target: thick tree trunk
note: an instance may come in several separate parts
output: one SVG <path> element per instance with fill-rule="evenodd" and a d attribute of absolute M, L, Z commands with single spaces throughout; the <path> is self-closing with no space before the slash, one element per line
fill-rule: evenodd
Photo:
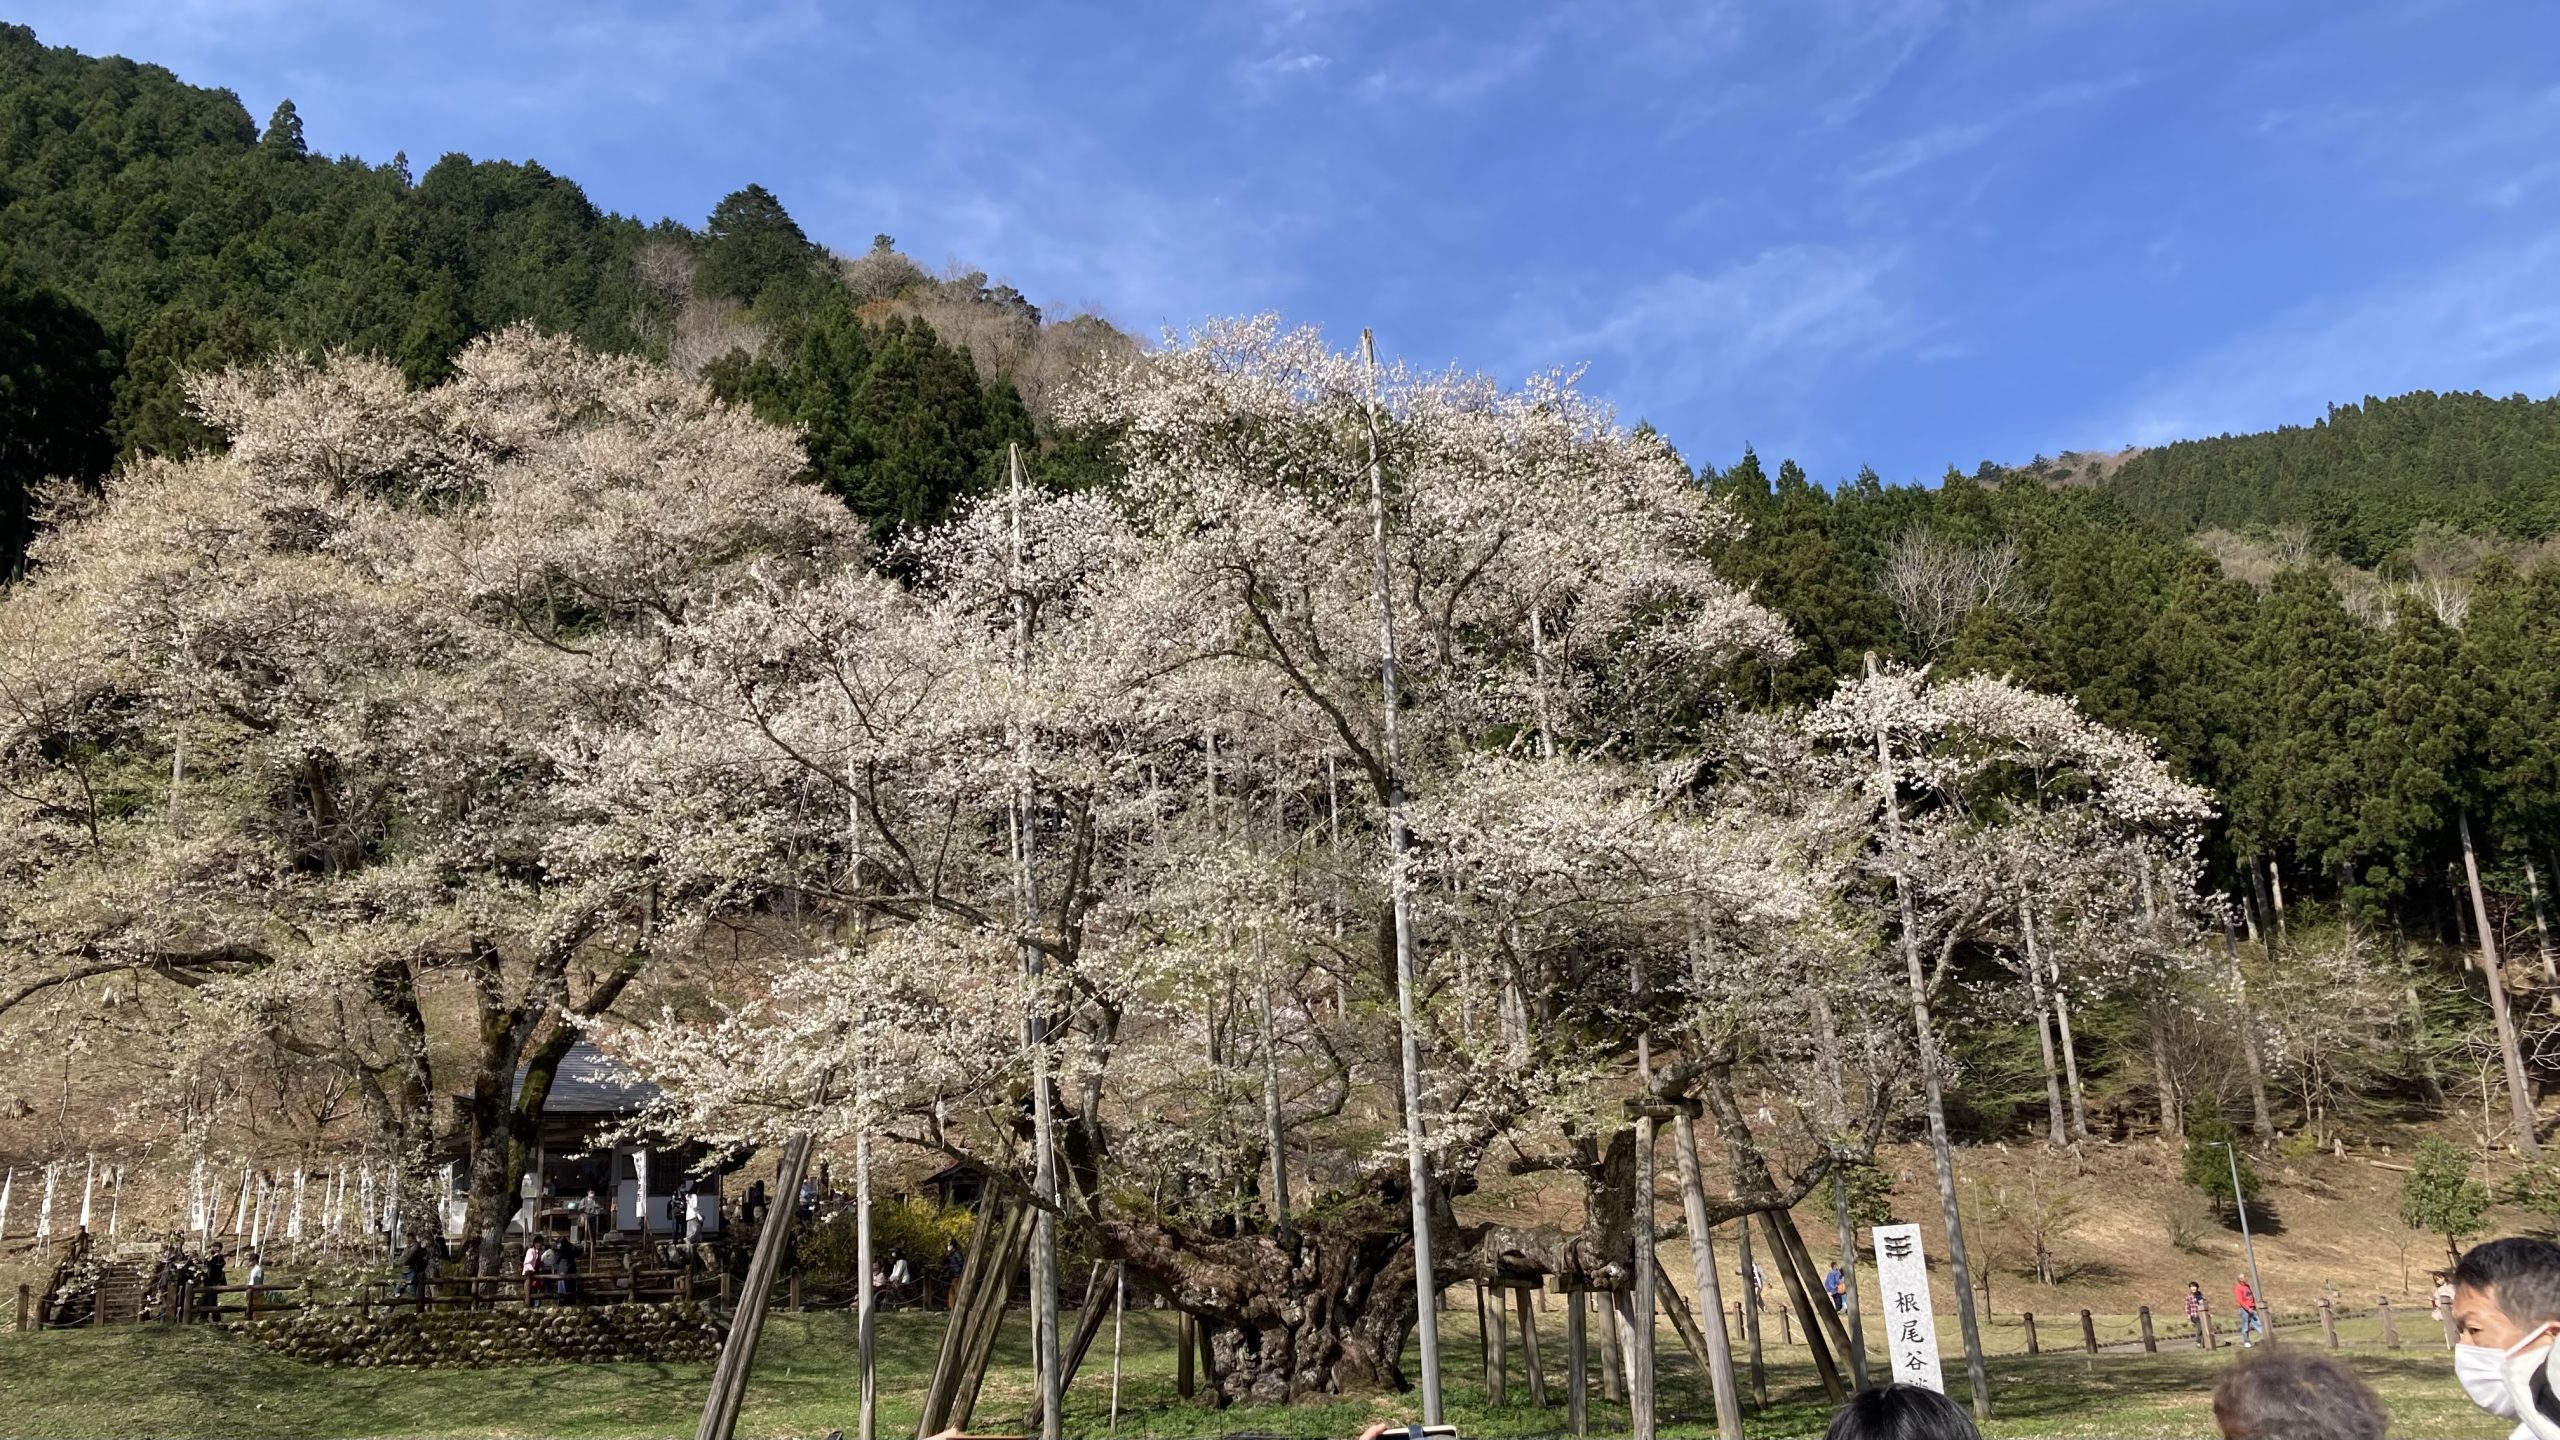
<path fill-rule="evenodd" d="M 967 1428 L 1009 1296 L 1013 1276 L 1020 1271 L 1032 1231 L 1030 1208 L 991 1196 L 982 1200 L 958 1281 L 954 1284 L 936 1365 L 920 1408 L 918 1437 L 929 1436 L 948 1428 Z"/>
<path fill-rule="evenodd" d="M 2042 1074 L 2048 1106 L 2048 1143 L 2057 1149 L 2068 1144 L 2064 1103 L 2052 1030 L 2052 1015 L 2044 979 L 2044 965 L 2038 948 L 2032 914 L 2022 901 L 2019 912 L 2025 951 L 2025 965 L 2039 1046 Z"/>
<path fill-rule="evenodd" d="M 2253 1134 L 2262 1144 L 2273 1143 L 2274 1129 L 2267 1094 L 2264 1063 L 2254 1015 L 2248 998 L 2246 974 L 2241 965 L 2230 921 L 2227 916 L 2223 920 L 2227 964 L 2233 988 L 2234 1022 L 2239 1035 L 2250 1088 Z"/>
<path fill-rule="evenodd" d="M 2060 1042 L 2074 1137 L 2084 1141 L 2090 1138 L 2084 1090 L 2076 1056 L 2076 1043 L 2067 998 L 2061 987 L 2058 975 L 2054 975 L 2052 996 L 2057 1032 Z"/>
<path fill-rule="evenodd" d="M 1417 1324 L 1417 1301 L 1403 1175 L 1378 1172 L 1358 1189 L 1329 1197 L 1295 1217 L 1293 1244 L 1282 1246 L 1268 1233 L 1216 1236 L 1108 1216 L 1101 1224 L 1106 1256 L 1122 1260 L 1153 1289 L 1196 1318 L 1212 1363 L 1206 1380 L 1222 1403 L 1279 1404 L 1297 1396 L 1404 1390 L 1407 1382 L 1399 1359 Z"/>
<path fill-rule="evenodd" d="M 2171 1011 L 2166 1002 L 2155 999 L 2146 1008 L 2156 1095 L 2160 1113 L 2160 1130 L 2163 1137 L 2174 1142 L 2182 1142 L 2185 1136 L 2186 1097 L 2171 1058 L 2172 1051 L 2168 1029 Z"/>

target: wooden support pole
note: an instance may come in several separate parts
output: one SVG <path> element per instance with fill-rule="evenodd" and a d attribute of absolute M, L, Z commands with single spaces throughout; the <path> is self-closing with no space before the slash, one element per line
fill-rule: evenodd
<path fill-rule="evenodd" d="M 31 1327 L 30 1323 L 33 1311 L 31 1285 L 22 1282 L 18 1288 L 15 1329 L 20 1332 L 28 1331 Z"/>
<path fill-rule="evenodd" d="M 2021 1312 L 2025 1335 L 2026 1353 L 2032 1356 L 2040 1353 L 2040 1349 L 2035 1318 L 2031 1312 Z"/>
<path fill-rule="evenodd" d="M 1490 1327 L 1485 1336 L 1485 1350 L 1488 1360 L 1485 1381 L 1489 1406 L 1502 1407 L 1508 1405 L 1508 1357 L 1509 1351 L 1504 1303 L 1498 1292 L 1491 1296 L 1487 1312 Z"/>
<path fill-rule="evenodd" d="M 2319 1315 L 2327 1348 L 2333 1351 L 2339 1349 L 2333 1302 L 2325 1296 L 2318 1300 Z"/>
<path fill-rule="evenodd" d="M 1543 1410 L 1548 1404 L 1547 1391 L 1534 1308 L 1534 1295 L 1538 1287 L 1531 1285 L 1516 1286 L 1517 1315 L 1521 1336 L 1525 1376 L 1528 1386 L 1530 1404 Z"/>
<path fill-rule="evenodd" d="M 1484 1282 L 1480 1280 L 1470 1281 L 1475 1304 L 1479 1347 L 1480 1375 L 1488 1395 L 1492 1392 L 1493 1354 L 1490 1341 L 1491 1323 L 1488 1317 L 1486 1292 Z"/>
<path fill-rule="evenodd" d="M 1779 1333 L 1779 1344 L 1783 1347 L 1794 1345 L 1791 1327 L 1791 1311 L 1785 1307 L 1778 1310 Z"/>
<path fill-rule="evenodd" d="M 2401 1348 L 2400 1338 L 2396 1327 L 2396 1320 L 2391 1303 L 2386 1298 L 2381 1300 L 2378 1306 L 2378 1313 L 2384 1342 L 2386 1349 L 2397 1350 Z"/>
<path fill-rule="evenodd" d="M 1569 1427 L 1572 1434 L 1580 1437 L 1588 1432 L 1588 1348 L 1586 1292 L 1578 1282 L 1569 1282 L 1566 1290 L 1567 1356 L 1567 1398 Z"/>
<path fill-rule="evenodd" d="M 1616 1402 L 1622 1399 L 1618 1313 L 1613 1292 L 1604 1290 L 1592 1292 L 1602 1318 L 1601 1376 L 1603 1401 Z"/>
<path fill-rule="evenodd" d="M 1809 1284 L 1799 1252 L 1800 1240 L 1792 1242 L 1788 1229 L 1780 1224 L 1780 1212 L 1762 1210 L 1759 1217 L 1789 1301 L 1807 1332 L 1805 1340 L 1830 1403 L 1836 1406 L 1847 1402 L 1850 1394 L 1837 1364 L 1825 1343 L 1814 1297 L 1819 1291 L 1818 1275 Z M 1786 1313 L 1781 1311 L 1782 1340 L 1786 1339 Z M 1820 1301 L 1822 1311 L 1828 1313 L 1828 1300 Z"/>
<path fill-rule="evenodd" d="M 1753 1403 L 1757 1407 L 1766 1407 L 1768 1398 L 1759 1311 L 1762 1298 L 1758 1281 L 1759 1267 L 1754 1263 L 1749 1221 L 1746 1216 L 1737 1223 L 1738 1239 L 1738 1271 L 1744 1302 L 1739 1308 L 1741 1326 L 1746 1342 Z"/>
<path fill-rule="evenodd" d="M 2141 1340 L 2145 1354 L 2156 1354 L 2158 1350 L 2151 1311 L 2148 1305 L 2139 1307 L 2138 1314 Z"/>
<path fill-rule="evenodd" d="M 2209 1351 L 2219 1348 L 2215 1329 L 2214 1313 L 2211 1307 L 2207 1306 L 2200 1314 L 2200 1325 L 2203 1348 Z"/>
<path fill-rule="evenodd" d="M 1194 1320 L 1188 1311 L 1176 1311 L 1177 1376 L 1176 1385 L 1178 1398 L 1188 1400 L 1196 1395 Z"/>
<path fill-rule="evenodd" d="M 2092 1313 L 2086 1309 L 2079 1311 L 2084 1349 L 2085 1353 L 2094 1354 L 2098 1353 L 2098 1346 Z"/>

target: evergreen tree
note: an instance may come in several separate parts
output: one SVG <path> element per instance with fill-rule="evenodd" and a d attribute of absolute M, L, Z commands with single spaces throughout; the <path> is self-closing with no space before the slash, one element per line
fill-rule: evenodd
<path fill-rule="evenodd" d="M 2458 1259 L 2461 1240 L 2480 1231 L 2492 1199 L 2486 1186 L 2471 1178 L 2472 1158 L 2468 1153 L 2441 1139 L 2431 1138 L 2420 1141 L 2401 1191 L 2399 1213 L 2402 1223 L 2412 1230 L 2444 1237 L 2449 1259 Z"/>
<path fill-rule="evenodd" d="M 297 159 L 305 157 L 307 152 L 302 122 L 292 101 L 288 98 L 278 104 L 260 137 L 259 143 L 262 150 L 281 157 Z"/>
<path fill-rule="evenodd" d="M 107 334 L 94 317 L 52 289 L 33 284 L 0 256 L 0 579 L 16 574 L 32 534 L 31 509 L 39 485 L 54 479 L 93 482 L 103 475 L 113 455 L 109 426 L 116 378 L 115 358 Z"/>

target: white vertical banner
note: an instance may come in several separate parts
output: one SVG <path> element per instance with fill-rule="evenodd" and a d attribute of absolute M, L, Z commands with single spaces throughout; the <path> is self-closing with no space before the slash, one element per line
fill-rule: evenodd
<path fill-rule="evenodd" d="M 14 1166 L 10 1166 L 4 1178 L 0 1178 L 0 1239 L 5 1239 L 8 1231 L 8 1218 L 14 1190 Z"/>
<path fill-rule="evenodd" d="M 1917 1225 L 1876 1226 L 1871 1230 L 1893 1381 L 1945 1393 L 1935 1318 L 1920 1229 Z"/>
<path fill-rule="evenodd" d="M 190 1185 L 190 1228 L 200 1234 L 209 1234 L 209 1226 L 205 1159 L 199 1155 L 193 1162 Z"/>
<path fill-rule="evenodd" d="M 645 1237 L 655 1230 L 649 1206 L 650 1152 L 644 1147 L 635 1151 L 635 1177 L 638 1200 L 637 1207 L 637 1219 Z"/>
<path fill-rule="evenodd" d="M 247 1221 L 251 1194 L 252 1176 L 251 1167 L 244 1163 L 239 1190 L 231 1211 L 231 1222 L 222 1233 L 240 1236 L 247 1234 Z"/>
<path fill-rule="evenodd" d="M 291 1207 L 285 1231 L 287 1240 L 298 1243 L 305 1238 L 304 1209 L 307 1172 L 305 1166 L 297 1165 L 294 1172 Z"/>
<path fill-rule="evenodd" d="M 117 1234 L 123 1175 L 123 1167 L 119 1164 L 112 1167 L 110 1181 L 110 1211 L 107 1224 L 107 1234 L 112 1240 Z"/>
<path fill-rule="evenodd" d="M 52 1220 L 58 1172 L 58 1164 L 49 1161 L 45 1170 L 45 1182 L 35 1236 L 40 1241 L 50 1238 L 52 1228 Z"/>
<path fill-rule="evenodd" d="M 96 1176 L 95 1158 L 93 1154 L 86 1157 L 79 1227 L 86 1231 L 92 1224 L 93 1204 Z"/>
<path fill-rule="evenodd" d="M 374 1174 L 370 1162 L 366 1162 L 360 1171 L 358 1183 L 357 1230 L 360 1235 L 369 1235 L 373 1228 L 374 1194 Z"/>

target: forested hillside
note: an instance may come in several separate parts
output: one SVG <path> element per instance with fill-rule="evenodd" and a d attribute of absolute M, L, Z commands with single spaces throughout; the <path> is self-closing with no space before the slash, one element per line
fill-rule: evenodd
<path fill-rule="evenodd" d="M 2132 454 L 2105 481 L 2130 510 L 2177 532 L 2300 526 L 2314 550 L 2365 567 L 2380 565 L 2408 548 L 2425 524 L 2538 540 L 2560 532 L 2560 400 L 2423 392 L 2333 406 L 2320 422 L 2256 434 L 2184 441 Z"/>
<path fill-rule="evenodd" d="M 446 155 L 415 176 L 405 155 L 382 164 L 310 154 L 290 100 L 259 127 L 232 93 L 186 85 L 163 68 L 46 47 L 26 27 L 0 26 L 0 347 L 9 368 L 0 388 L 0 574 L 15 568 L 24 546 L 32 488 L 49 475 L 93 481 L 117 455 L 184 452 L 211 439 L 185 406 L 181 377 L 272 353 L 344 347 L 389 359 L 415 384 L 443 378 L 464 341 L 521 320 L 604 350 L 643 353 L 693 371 L 735 355 L 724 384 L 777 417 L 811 427 L 815 476 L 881 527 L 936 516 L 952 496 L 989 473 L 990 457 L 1035 428 L 1016 379 L 1037 389 L 1067 352 L 1126 342 L 1093 320 L 1048 327 L 1020 296 L 977 275 L 936 280 L 881 240 L 849 260 L 813 245 L 772 194 L 750 184 L 723 201 L 701 229 L 607 213 L 542 165 Z M 805 353 L 835 399 L 820 405 L 791 379 Z"/>
<path fill-rule="evenodd" d="M 1749 662 L 1739 692 L 1769 709 L 1818 702 L 1870 652 L 1952 674 L 1983 671 L 2074 696 L 2091 719 L 2157 739 L 2177 771 L 2217 796 L 2201 872 L 2237 929 L 2225 970 L 2163 988 L 2096 952 L 2051 963 L 2086 1029 L 2077 1062 L 2094 1092 L 2151 1089 L 2161 1124 L 2244 1097 L 2261 1127 L 2441 1098 L 2468 1066 L 2527 1065 L 2560 1031 L 2541 1007 L 2520 1006 L 2513 1035 L 2491 1035 L 2483 981 L 2430 942 L 2472 950 L 2484 913 L 2518 984 L 2556 984 L 2544 895 L 2560 855 L 2560 567 L 2543 562 L 2543 543 L 2560 531 L 2560 402 L 2424 393 L 2337 408 L 2310 427 L 2165 445 L 2085 475 L 2036 466 L 1904 487 L 1865 474 L 1833 488 L 1751 454 L 1696 473 L 1751 523 L 1716 564 L 1788 619 L 1802 648 L 1782 663 Z M 807 480 L 843 499 L 878 538 L 943 519 L 956 499 L 997 479 L 1009 443 L 1038 448 L 1040 481 L 1063 489 L 1112 481 L 1108 445 L 1052 425 L 1049 400 L 1081 359 L 1131 344 L 1092 316 L 1056 323 L 986 275 L 930 276 L 881 235 L 856 255 L 827 250 L 762 186 L 742 185 L 697 227 L 609 214 L 541 165 L 447 156 L 426 168 L 311 155 L 289 102 L 259 127 L 231 93 L 188 86 L 161 68 L 46 48 L 26 28 L 0 30 L 0 575 L 19 568 L 45 478 L 95 481 L 119 460 L 213 444 L 185 403 L 183 377 L 273 354 L 344 348 L 388 360 L 412 385 L 440 381 L 471 338 L 520 320 L 601 350 L 658 358 L 802 432 Z M 1953 1003 L 1974 1126 L 1997 1133 L 2052 1080 L 2008 988 Z M 1956 954 L 1956 966 L 2006 963 L 1981 945 Z"/>

